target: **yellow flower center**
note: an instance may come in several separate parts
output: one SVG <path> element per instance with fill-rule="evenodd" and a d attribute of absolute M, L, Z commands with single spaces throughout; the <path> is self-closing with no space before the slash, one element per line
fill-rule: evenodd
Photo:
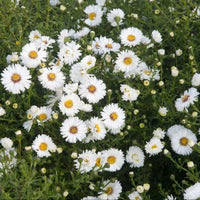
<path fill-rule="evenodd" d="M 40 38 L 37 34 L 36 36 L 35 34 L 34 39 L 36 39 Z"/>
<path fill-rule="evenodd" d="M 139 161 L 139 158 L 137 154 L 132 154 L 131 156 L 132 160 L 137 161 Z"/>
<path fill-rule="evenodd" d="M 117 120 L 118 116 L 116 112 L 114 112 L 110 114 L 110 117 L 112 121 L 113 121 Z"/>
<path fill-rule="evenodd" d="M 44 113 L 43 113 L 39 115 L 39 119 L 42 121 L 46 120 L 47 119 L 47 115 Z"/>
<path fill-rule="evenodd" d="M 129 65 L 132 63 L 132 58 L 128 57 L 127 57 L 125 58 L 124 59 L 124 64 Z"/>
<path fill-rule="evenodd" d="M 94 93 L 96 91 L 96 87 L 94 85 L 90 85 L 88 88 L 88 89 L 90 93 Z"/>
<path fill-rule="evenodd" d="M 91 65 L 93 63 L 90 61 L 86 63 L 89 65 Z"/>
<path fill-rule="evenodd" d="M 113 188 L 112 187 L 108 187 L 107 189 L 106 187 L 106 193 L 107 195 L 111 195 L 113 192 Z"/>
<path fill-rule="evenodd" d="M 38 53 L 35 51 L 30 51 L 29 53 L 29 57 L 33 59 L 36 59 L 38 57 Z"/>
<path fill-rule="evenodd" d="M 151 149 L 152 148 L 153 149 L 157 148 L 157 145 L 156 144 L 152 145 Z"/>
<path fill-rule="evenodd" d="M 183 103 L 187 101 L 189 97 L 189 95 L 187 94 L 183 97 L 181 98 L 183 99 L 181 99 Z"/>
<path fill-rule="evenodd" d="M 97 158 L 96 160 L 96 164 L 99 168 L 101 165 L 101 158 Z"/>
<path fill-rule="evenodd" d="M 111 49 L 113 48 L 112 44 L 109 44 L 109 43 L 105 45 L 106 48 Z"/>
<path fill-rule="evenodd" d="M 71 108 L 73 105 L 73 101 L 71 100 L 67 100 L 67 102 L 66 100 L 64 104 L 66 108 Z"/>
<path fill-rule="evenodd" d="M 78 130 L 76 126 L 71 126 L 73 127 L 70 127 L 69 131 L 70 133 L 75 134 L 79 131 Z"/>
<path fill-rule="evenodd" d="M 184 146 L 186 146 L 188 143 L 188 139 L 185 137 L 184 137 L 180 139 L 180 144 Z"/>
<path fill-rule="evenodd" d="M 56 78 L 56 74 L 54 73 L 49 73 L 48 76 L 48 80 L 51 81 L 55 80 Z"/>
<path fill-rule="evenodd" d="M 133 35 L 128 35 L 128 38 L 127 39 L 131 42 L 135 40 L 135 36 Z"/>
<path fill-rule="evenodd" d="M 19 74 L 15 73 L 14 73 L 11 78 L 11 80 L 15 83 L 19 82 L 21 80 L 21 76 Z"/>
<path fill-rule="evenodd" d="M 92 12 L 93 13 L 90 13 L 88 17 L 90 20 L 94 20 L 96 17 L 96 13 Z"/>
<path fill-rule="evenodd" d="M 135 200 L 139 200 L 140 198 L 139 197 L 135 197 Z"/>
<path fill-rule="evenodd" d="M 95 124 L 95 126 L 96 132 L 100 132 L 101 130 L 98 124 Z"/>
<path fill-rule="evenodd" d="M 41 143 L 39 147 L 39 148 L 41 151 L 45 151 L 47 148 L 47 144 L 45 143 Z"/>
<path fill-rule="evenodd" d="M 98 50 L 100 47 L 101 46 L 97 43 L 96 42 L 95 46 Z"/>
<path fill-rule="evenodd" d="M 116 161 L 116 157 L 114 156 L 110 156 L 107 158 L 107 162 L 110 164 L 114 164 Z"/>
<path fill-rule="evenodd" d="M 148 76 L 152 75 L 151 74 L 151 71 L 147 70 L 144 70 L 144 73 Z"/>

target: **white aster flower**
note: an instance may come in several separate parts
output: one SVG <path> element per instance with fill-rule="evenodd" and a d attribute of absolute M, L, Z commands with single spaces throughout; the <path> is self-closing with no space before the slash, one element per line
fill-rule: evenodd
<path fill-rule="evenodd" d="M 195 104 L 193 103 L 198 100 L 198 97 L 199 93 L 196 88 L 192 88 L 194 87 L 190 88 L 189 90 L 184 91 L 184 92 L 183 96 L 182 94 L 180 98 L 176 99 L 175 104 L 175 106 L 178 112 L 179 110 L 180 112 L 184 110 L 185 109 L 188 113 L 188 108 L 191 104 Z"/>
<path fill-rule="evenodd" d="M 90 31 L 91 30 L 87 27 L 83 27 L 82 29 L 74 33 L 76 34 L 72 35 L 73 38 L 76 39 L 80 40 L 81 38 L 87 35 L 88 35 L 88 34 Z"/>
<path fill-rule="evenodd" d="M 36 152 L 38 157 L 47 157 L 51 156 L 50 152 L 52 151 L 56 151 L 57 147 L 56 146 L 53 142 L 51 138 L 51 137 L 47 136 L 49 135 L 41 134 L 43 135 L 38 135 L 35 139 L 32 144 L 32 149 Z"/>
<path fill-rule="evenodd" d="M 3 147 L 7 149 L 12 147 L 13 143 L 13 141 L 9 138 L 5 137 L 1 139 L 0 142 Z"/>
<path fill-rule="evenodd" d="M 195 200 L 199 198 L 200 198 L 200 182 L 198 182 L 193 185 L 187 188 L 184 192 L 184 200 Z"/>
<path fill-rule="evenodd" d="M 132 88 L 129 86 L 125 84 L 121 84 L 120 87 L 120 91 L 123 93 L 122 98 L 124 101 L 128 101 L 133 102 L 131 101 L 136 101 L 140 93 L 139 90 L 137 90 L 133 88 Z"/>
<path fill-rule="evenodd" d="M 192 86 L 196 86 L 196 87 L 200 86 L 200 74 L 199 73 L 195 73 L 192 78 L 192 82 L 191 80 L 192 84 Z"/>
<path fill-rule="evenodd" d="M 166 199 L 165 197 L 165 200 L 176 200 L 176 197 L 171 196 L 173 195 L 168 195 Z"/>
<path fill-rule="evenodd" d="M 109 23 L 110 21 L 111 26 L 115 27 L 115 26 L 123 24 L 122 23 L 123 18 L 124 20 L 124 15 L 125 15 L 123 11 L 124 10 L 122 10 L 118 8 L 116 9 L 114 9 L 110 11 L 107 15 L 107 19 Z"/>
<path fill-rule="evenodd" d="M 87 70 L 95 66 L 96 62 L 96 58 L 94 56 L 88 55 L 84 57 L 81 61 L 82 66 L 84 66 L 84 68 L 88 69 Z"/>
<path fill-rule="evenodd" d="M 151 33 L 153 34 L 151 35 L 153 39 L 156 43 L 161 43 L 162 41 L 162 37 L 159 31 L 155 30 Z"/>
<path fill-rule="evenodd" d="M 174 125 L 168 129 L 167 134 L 169 137 L 171 141 L 171 144 L 173 151 L 180 155 L 187 155 L 191 154 L 193 150 L 192 149 L 189 145 L 189 141 L 193 141 L 196 145 L 197 141 L 197 139 L 195 134 L 190 130 L 180 125 Z"/>
<path fill-rule="evenodd" d="M 72 94 L 64 95 L 62 96 L 60 101 L 59 103 L 59 107 L 62 113 L 67 115 L 68 116 L 73 116 L 79 112 L 79 109 L 80 99 L 78 95 L 74 93 L 70 93 Z"/>
<path fill-rule="evenodd" d="M 14 64 L 10 65 L 6 68 L 3 71 L 1 75 L 2 76 L 1 81 L 4 86 L 6 90 L 14 94 L 18 94 L 25 91 L 25 89 L 29 89 L 31 82 L 29 79 L 31 78 L 31 76 L 29 70 L 25 67 L 24 67 L 19 64 Z"/>
<path fill-rule="evenodd" d="M 120 196 L 121 191 L 122 193 L 122 188 L 121 183 L 117 180 L 114 181 L 116 182 L 112 182 L 109 180 L 107 180 L 103 182 L 103 184 L 104 186 L 100 188 L 104 191 L 97 193 L 100 195 L 105 193 L 107 196 L 107 200 L 111 200 L 118 199 Z"/>
<path fill-rule="evenodd" d="M 138 192 L 136 191 L 131 193 L 128 195 L 128 196 L 130 200 L 142 200 L 142 198 Z"/>
<path fill-rule="evenodd" d="M 52 109 L 50 107 L 42 106 L 44 107 L 39 107 L 39 109 L 37 113 L 38 121 L 39 124 L 43 123 L 44 122 L 45 122 L 51 118 Z"/>
<path fill-rule="evenodd" d="M 144 162 L 145 156 L 142 150 L 140 150 L 142 149 L 136 146 L 131 146 L 127 152 L 126 156 L 126 160 L 130 165 L 130 167 L 136 167 L 138 168 L 144 166 Z"/>
<path fill-rule="evenodd" d="M 159 139 L 163 139 L 165 136 L 165 131 L 160 128 L 157 128 L 157 129 L 153 131 L 153 133 L 154 137 L 158 137 Z"/>
<path fill-rule="evenodd" d="M 67 42 L 66 45 L 64 45 L 61 47 L 59 53 L 58 51 L 58 56 L 60 60 L 63 60 L 65 64 L 71 65 L 72 64 L 76 61 L 78 60 L 81 55 L 80 45 L 75 43 L 74 41 L 70 42 Z"/>
<path fill-rule="evenodd" d="M 62 124 L 62 127 L 60 129 L 62 137 L 64 138 L 66 142 L 72 143 L 76 143 L 78 141 L 82 141 L 86 136 L 86 134 L 88 130 L 86 124 L 81 120 L 77 117 L 69 117 L 69 118 L 65 120 Z"/>
<path fill-rule="evenodd" d="M 38 49 L 36 45 L 33 43 L 28 43 L 30 44 L 26 44 L 22 49 L 22 52 L 20 54 L 20 58 L 22 62 L 26 67 L 31 68 L 36 68 L 39 64 L 40 66 L 41 62 L 45 62 L 47 57 L 47 53 L 46 51 L 42 49 Z"/>
<path fill-rule="evenodd" d="M 41 34 L 38 30 L 35 30 L 31 31 L 28 37 L 29 37 L 29 41 L 31 42 L 35 42 L 36 40 L 41 39 L 42 35 Z"/>
<path fill-rule="evenodd" d="M 92 196 L 88 196 L 81 199 L 82 200 L 99 200 L 99 198 Z"/>
<path fill-rule="evenodd" d="M 60 2 L 59 0 L 50 0 L 50 2 L 49 2 L 51 6 L 55 6 L 61 3 Z"/>
<path fill-rule="evenodd" d="M 6 114 L 6 112 L 4 108 L 0 106 L 0 116 L 2 116 Z"/>
<path fill-rule="evenodd" d="M 96 4 L 100 6 L 104 6 L 104 5 L 106 1 L 107 0 L 96 0 Z"/>
<path fill-rule="evenodd" d="M 50 90 L 55 91 L 56 91 L 61 88 L 63 87 L 65 81 L 65 77 L 62 71 L 60 71 L 60 69 L 55 66 L 51 68 L 43 68 L 43 72 L 38 78 L 43 87 Z"/>
<path fill-rule="evenodd" d="M 159 107 L 158 113 L 163 117 L 167 115 L 168 109 L 165 107 Z"/>
<path fill-rule="evenodd" d="M 116 134 L 120 132 L 123 127 L 125 123 L 125 114 L 124 110 L 123 110 L 116 104 L 111 103 L 111 104 L 108 105 L 104 107 L 102 111 L 101 110 L 101 115 L 105 125 L 111 133 Z"/>
<path fill-rule="evenodd" d="M 79 109 L 82 111 L 89 112 L 91 112 L 93 109 L 91 104 L 84 103 L 83 101 L 80 101 Z"/>
<path fill-rule="evenodd" d="M 87 150 L 78 155 L 78 157 L 75 161 L 75 166 L 77 170 L 80 169 L 80 172 L 83 173 L 91 171 L 95 166 L 96 162 L 96 155 L 93 151 L 89 150 Z"/>
<path fill-rule="evenodd" d="M 69 43 L 71 39 L 75 33 L 75 31 L 71 29 L 70 30 L 66 29 L 63 29 L 58 36 L 58 40 L 57 41 L 59 45 L 60 49 L 64 44 L 65 46 L 68 41 Z"/>
<path fill-rule="evenodd" d="M 150 141 L 146 143 L 145 147 L 146 153 L 147 153 L 151 156 L 156 155 L 162 151 L 163 147 L 164 147 L 159 138 L 155 137 L 153 137 Z"/>
<path fill-rule="evenodd" d="M 46 50 L 48 48 L 53 48 L 52 44 L 56 43 L 54 42 L 56 41 L 48 36 L 42 36 L 42 37 L 34 42 L 32 42 L 36 44 L 35 45 L 41 49 Z"/>
<path fill-rule="evenodd" d="M 65 85 L 63 89 L 63 90 L 66 94 L 70 94 L 75 93 L 78 89 L 78 83 L 69 83 Z"/>
<path fill-rule="evenodd" d="M 100 6 L 96 5 L 91 5 L 87 6 L 84 10 L 84 11 L 87 15 L 88 17 L 85 21 L 86 24 L 92 27 L 95 26 L 99 25 L 101 23 L 102 19 L 103 12 Z"/>
<path fill-rule="evenodd" d="M 118 53 L 117 58 L 115 62 L 116 64 L 114 70 L 116 72 L 120 71 L 124 72 L 128 75 L 136 75 L 138 72 L 138 66 L 140 59 L 136 56 L 134 52 L 130 50 L 126 50 L 124 51 L 120 51 L 122 52 Z"/>
<path fill-rule="evenodd" d="M 17 52 L 13 52 L 11 55 L 7 55 L 6 59 L 7 61 L 7 63 L 10 63 L 8 64 L 19 61 L 19 57 Z"/>
<path fill-rule="evenodd" d="M 125 46 L 133 47 L 140 44 L 142 40 L 143 36 L 143 35 L 142 31 L 137 28 L 133 27 L 128 27 L 130 28 L 122 29 L 121 32 L 120 36 L 121 42 Z"/>
<path fill-rule="evenodd" d="M 92 77 L 86 80 L 82 83 L 80 84 L 79 89 L 79 93 L 81 97 L 81 98 L 85 98 L 87 99 L 89 103 L 96 103 L 103 99 L 106 94 L 106 87 L 102 80 L 98 80 L 96 77 Z"/>
<path fill-rule="evenodd" d="M 114 148 L 110 148 L 110 149 L 102 151 L 103 157 L 105 158 L 104 162 L 105 160 L 109 165 L 109 167 L 104 169 L 106 171 L 111 171 L 111 172 L 115 171 L 120 170 L 124 163 L 124 155 L 122 151 Z"/>

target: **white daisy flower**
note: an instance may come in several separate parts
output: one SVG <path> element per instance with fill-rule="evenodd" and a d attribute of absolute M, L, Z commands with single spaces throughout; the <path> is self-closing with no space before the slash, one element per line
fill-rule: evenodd
<path fill-rule="evenodd" d="M 80 99 L 78 95 L 74 93 L 70 93 L 72 94 L 64 95 L 62 96 L 60 101 L 59 103 L 59 107 L 62 113 L 62 114 L 66 114 L 68 116 L 73 116 L 79 112 L 79 109 Z"/>
<path fill-rule="evenodd" d="M 63 60 L 65 64 L 71 65 L 72 64 L 76 61 L 78 60 L 81 55 L 81 51 L 79 50 L 80 46 L 81 45 L 77 44 L 73 41 L 71 43 L 67 42 L 66 45 L 64 45 L 61 47 L 59 53 L 58 51 L 58 56 L 60 60 Z"/>
<path fill-rule="evenodd" d="M 84 67 L 85 68 L 88 70 L 89 69 L 95 66 L 96 62 L 96 58 L 94 56 L 88 55 L 84 57 L 81 61 L 81 63 Z"/>
<path fill-rule="evenodd" d="M 1 74 L 2 78 L 1 79 L 2 84 L 3 84 L 5 89 L 10 92 L 14 94 L 18 94 L 25 91 L 25 89 L 29 89 L 31 82 L 29 79 L 31 79 L 31 76 L 29 70 L 25 67 L 24 67 L 19 64 L 14 64 L 10 65 L 6 68 L 5 68 Z"/>
<path fill-rule="evenodd" d="M 192 81 L 192 86 L 196 86 L 196 87 L 200 86 L 200 74 L 199 73 L 195 73 L 192 78 L 191 83 Z"/>
<path fill-rule="evenodd" d="M 0 106 L 0 116 L 2 116 L 6 114 L 6 112 L 4 108 Z"/>
<path fill-rule="evenodd" d="M 188 113 L 188 108 L 191 104 L 195 104 L 193 103 L 198 100 L 198 97 L 199 93 L 196 88 L 192 88 L 194 87 L 190 88 L 189 90 L 184 91 L 184 93 L 180 98 L 176 99 L 175 104 L 175 106 L 178 112 L 179 110 L 180 112 L 184 110 L 185 109 Z"/>
<path fill-rule="evenodd" d="M 159 31 L 155 30 L 154 30 L 151 35 L 153 39 L 156 43 L 161 43 L 162 41 L 162 36 Z"/>
<path fill-rule="evenodd" d="M 38 30 L 35 30 L 31 31 L 28 37 L 29 37 L 29 41 L 31 42 L 35 42 L 36 40 L 41 39 L 42 35 L 41 34 Z"/>
<path fill-rule="evenodd" d="M 136 101 L 140 93 L 139 90 L 137 90 L 133 88 L 132 88 L 129 86 L 125 84 L 121 84 L 120 87 L 120 91 L 123 93 L 122 98 L 124 101 L 128 101 L 133 102 L 131 101 Z"/>
<path fill-rule="evenodd" d="M 96 155 L 96 161 L 95 170 L 100 171 L 102 171 L 105 166 L 105 165 L 107 162 L 106 158 L 107 159 L 105 156 L 104 151 L 101 152 L 98 152 Z"/>
<path fill-rule="evenodd" d="M 165 136 L 165 131 L 160 128 L 157 128 L 157 129 L 153 131 L 153 133 L 154 137 L 158 137 L 159 139 L 163 139 Z"/>
<path fill-rule="evenodd" d="M 86 142 L 87 140 L 88 142 L 92 140 L 92 141 L 97 140 L 101 140 L 105 138 L 106 134 L 106 130 L 102 120 L 97 117 L 93 117 L 85 123 L 87 124 L 87 125 L 90 132 L 86 138 Z"/>
<path fill-rule="evenodd" d="M 51 138 L 51 137 L 47 136 L 49 135 L 41 134 L 43 135 L 38 135 L 35 139 L 32 144 L 32 149 L 36 152 L 38 157 L 47 157 L 51 156 L 50 152 L 52 151 L 56 151 L 57 147 L 56 146 L 53 142 Z"/>
<path fill-rule="evenodd" d="M 92 43 L 92 49 L 95 53 L 96 54 L 103 54 L 102 46 L 101 45 L 100 38 L 95 37 Z"/>
<path fill-rule="evenodd" d="M 95 166 L 96 162 L 96 154 L 90 150 L 87 150 L 78 155 L 78 157 L 75 161 L 75 166 L 77 170 L 80 169 L 80 172 L 83 173 L 91 171 Z"/>
<path fill-rule="evenodd" d="M 163 117 L 167 115 L 168 109 L 165 107 L 159 107 L 158 113 Z"/>
<path fill-rule="evenodd" d="M 143 35 L 142 40 L 141 38 L 141 43 L 145 45 L 147 45 L 151 43 L 151 39 L 148 37 Z"/>
<path fill-rule="evenodd" d="M 12 54 L 11 55 L 7 55 L 6 59 L 7 61 L 7 63 L 10 63 L 8 64 L 19 61 L 19 57 L 17 52 L 12 52 Z"/>
<path fill-rule="evenodd" d="M 26 67 L 31 68 L 36 68 L 39 64 L 40 66 L 41 62 L 45 62 L 47 57 L 47 52 L 45 50 L 41 49 L 39 50 L 34 43 L 30 43 L 28 44 L 27 44 L 22 48 L 22 52 L 20 54 L 20 58 L 22 62 Z"/>
<path fill-rule="evenodd" d="M 142 200 L 142 198 L 138 192 L 136 191 L 131 193 L 128 195 L 128 198 L 131 200 Z"/>
<path fill-rule="evenodd" d="M 106 1 L 107 0 L 96 0 L 96 4 L 99 6 L 104 6 L 104 5 Z"/>
<path fill-rule="evenodd" d="M 66 45 L 66 43 L 70 42 L 71 39 L 75 33 L 75 31 L 71 29 L 70 30 L 66 29 L 63 29 L 58 36 L 58 40 L 57 41 L 59 45 L 60 49 L 63 45 Z"/>
<path fill-rule="evenodd" d="M 189 141 L 193 141 L 196 145 L 197 141 L 197 139 L 195 134 L 190 130 L 180 125 L 174 125 L 168 129 L 167 134 L 169 137 L 171 141 L 171 145 L 174 152 L 180 155 L 187 155 L 191 154 L 193 150 L 192 149 L 189 145 Z"/>
<path fill-rule="evenodd" d="M 52 44 L 56 43 L 55 42 L 55 40 L 50 38 L 49 36 L 42 36 L 42 37 L 34 42 L 32 43 L 35 43 L 36 46 L 44 50 L 46 50 L 48 48 L 53 48 Z"/>
<path fill-rule="evenodd" d="M 110 21 L 111 26 L 115 27 L 116 26 L 119 24 L 120 26 L 122 23 L 123 18 L 124 20 L 124 15 L 125 15 L 123 11 L 124 10 L 122 10 L 118 8 L 119 9 L 114 9 L 110 11 L 107 15 L 107 19 L 109 23 Z"/>
<path fill-rule="evenodd" d="M 184 192 L 184 199 L 187 200 L 195 200 L 199 198 L 200 198 L 200 188 L 199 190 L 200 186 L 200 182 L 196 182 L 195 184 L 187 188 Z"/>
<path fill-rule="evenodd" d="M 65 120 L 62 124 L 62 127 L 60 129 L 62 137 L 64 138 L 66 142 L 72 143 L 76 143 L 78 141 L 82 141 L 86 136 L 86 134 L 88 130 L 86 124 L 81 120 L 77 117 L 69 117 L 69 118 Z"/>
<path fill-rule="evenodd" d="M 107 195 L 107 199 L 110 200 L 118 199 L 120 196 L 121 191 L 122 193 L 122 188 L 121 183 L 117 180 L 114 181 L 116 182 L 112 182 L 109 180 L 107 180 L 103 182 L 103 184 L 104 186 L 100 188 L 104 191 L 99 192 L 98 194 L 100 195 L 105 193 Z"/>
<path fill-rule="evenodd" d="M 145 156 L 142 150 L 140 150 L 142 149 L 136 146 L 131 146 L 127 152 L 126 156 L 126 160 L 130 165 L 131 168 L 136 167 L 138 168 L 144 166 L 144 162 Z"/>
<path fill-rule="evenodd" d="M 81 100 L 79 107 L 80 110 L 82 111 L 89 112 L 93 111 L 92 105 L 91 104 L 87 104 L 82 101 Z"/>
<path fill-rule="evenodd" d="M 140 77 L 141 80 L 160 80 L 160 74 L 159 76 L 160 71 L 159 70 L 149 69 L 151 68 L 147 66 L 145 62 L 140 62 L 138 65 L 138 70 Z"/>
<path fill-rule="evenodd" d="M 146 142 L 145 149 L 146 153 L 147 153 L 151 156 L 156 155 L 161 152 L 164 146 L 161 142 L 159 138 L 155 137 L 154 137 L 148 142 Z"/>
<path fill-rule="evenodd" d="M 57 89 L 53 95 L 46 95 L 48 96 L 48 100 L 47 103 L 48 107 L 53 107 L 56 102 L 60 100 L 63 94 L 63 92 L 62 88 L 58 88 L 60 89 Z"/>
<path fill-rule="evenodd" d="M 91 5 L 87 6 L 84 10 L 84 11 L 88 16 L 88 17 L 85 21 L 86 24 L 92 27 L 95 26 L 99 25 L 101 23 L 102 19 L 103 12 L 100 6 L 96 5 Z"/>
<path fill-rule="evenodd" d="M 117 58 L 115 62 L 116 64 L 114 68 L 114 71 L 118 72 L 119 71 L 125 72 L 128 75 L 136 75 L 138 72 L 138 66 L 140 59 L 136 56 L 134 52 L 130 50 L 126 50 L 124 51 L 120 51 L 122 52 L 118 53 Z"/>
<path fill-rule="evenodd" d="M 42 106 L 44 107 L 39 107 L 39 109 L 37 113 L 38 121 L 39 124 L 41 124 L 41 122 L 45 122 L 51 118 L 51 115 L 52 111 L 50 107 Z"/>
<path fill-rule="evenodd" d="M 81 199 L 82 200 L 99 200 L 99 198 L 92 196 L 88 196 Z"/>
<path fill-rule="evenodd" d="M 5 137 L 1 139 L 0 142 L 3 147 L 7 149 L 10 148 L 12 148 L 13 142 L 10 138 Z"/>
<path fill-rule="evenodd" d="M 122 29 L 120 35 L 121 43 L 125 46 L 133 47 L 140 44 L 142 40 L 143 36 L 143 35 L 142 31 L 137 28 L 133 27 L 128 27 L 130 28 Z"/>
<path fill-rule="evenodd" d="M 43 68 L 43 72 L 38 78 L 43 87 L 50 90 L 55 91 L 63 87 L 65 81 L 65 77 L 62 71 L 55 66 L 51 68 Z"/>
<path fill-rule="evenodd" d="M 66 94 L 70 94 L 75 93 L 78 89 L 78 83 L 69 83 L 65 85 L 63 89 L 63 90 Z"/>
<path fill-rule="evenodd" d="M 79 93 L 82 98 L 86 98 L 87 99 L 89 103 L 96 103 L 103 99 L 106 94 L 106 87 L 102 80 L 98 80 L 96 77 L 92 77 L 88 79 L 87 80 L 80 84 L 79 89 Z"/>
<path fill-rule="evenodd" d="M 120 132 L 123 127 L 125 123 L 125 113 L 122 109 L 118 107 L 118 104 L 114 104 L 112 103 L 104 107 L 102 111 L 101 110 L 101 115 L 105 125 L 111 133 L 116 134 Z"/>
<path fill-rule="evenodd" d="M 99 40 L 102 51 L 101 53 L 104 54 L 108 53 L 109 55 L 111 51 L 112 52 L 116 52 L 119 51 L 120 47 L 120 44 L 118 43 L 112 42 L 114 41 L 110 38 L 103 37 L 101 36 Z"/>
<path fill-rule="evenodd" d="M 105 161 L 109 164 L 109 168 L 105 168 L 105 171 L 111 171 L 111 172 L 115 171 L 120 170 L 124 163 L 124 155 L 122 151 L 114 148 L 110 148 L 110 149 L 102 151 L 103 157 L 105 157 Z"/>

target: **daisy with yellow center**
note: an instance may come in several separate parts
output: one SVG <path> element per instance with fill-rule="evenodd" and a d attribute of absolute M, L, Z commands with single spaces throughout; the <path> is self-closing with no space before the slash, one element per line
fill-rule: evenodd
<path fill-rule="evenodd" d="M 111 180 L 107 180 L 103 182 L 103 184 L 104 186 L 100 188 L 104 191 L 100 192 L 99 193 L 99 198 L 100 196 L 100 195 L 104 193 L 105 194 L 106 194 L 108 200 L 110 200 L 119 199 L 120 195 L 121 191 L 122 193 L 122 188 L 121 183 L 117 180 L 116 180 L 113 182 L 109 181 Z"/>
<path fill-rule="evenodd" d="M 5 68 L 1 74 L 2 78 L 1 77 L 1 81 L 5 89 L 10 92 L 14 94 L 18 94 L 25 91 L 26 88 L 27 90 L 30 86 L 31 82 L 30 80 L 31 76 L 29 70 L 25 67 L 24 67 L 19 64 L 13 64 L 11 65 L 10 65 L 6 68 Z"/>
<path fill-rule="evenodd" d="M 67 142 L 72 143 L 76 143 L 78 141 L 82 141 L 86 136 L 87 131 L 88 133 L 88 129 L 85 123 L 77 117 L 69 117 L 63 122 L 61 128 L 60 127 L 60 132 L 62 136 L 65 140 Z"/>
<path fill-rule="evenodd" d="M 29 43 L 27 44 L 22 48 L 22 52 L 20 53 L 20 57 L 22 61 L 22 62 L 26 67 L 31 68 L 35 68 L 41 64 L 41 63 L 46 61 L 47 56 L 47 52 L 43 49 L 38 49 L 38 48 L 35 43 Z"/>
<path fill-rule="evenodd" d="M 144 36 L 142 32 L 142 31 L 137 28 L 133 27 L 128 27 L 130 28 L 122 29 L 121 32 L 120 36 L 121 42 L 124 46 L 126 46 L 133 47 L 140 44 L 141 43 Z"/>
<path fill-rule="evenodd" d="M 118 107 L 118 104 L 113 104 L 113 103 L 104 107 L 104 108 L 101 113 L 102 118 L 106 127 L 111 133 L 115 134 L 120 133 L 120 132 L 124 125 L 125 121 L 125 113 L 122 109 Z"/>
<path fill-rule="evenodd" d="M 73 93 L 68 95 L 63 95 L 61 98 L 59 105 L 59 107 L 62 113 L 67 115 L 68 116 L 73 116 L 79 112 L 80 100 L 79 96 L 77 94 Z"/>
<path fill-rule="evenodd" d="M 51 68 L 42 68 L 43 70 L 43 72 L 38 78 L 43 87 L 44 88 L 54 91 L 56 91 L 63 87 L 65 81 L 65 77 L 63 73 L 58 67 L 54 66 Z"/>
<path fill-rule="evenodd" d="M 161 152 L 164 146 L 163 145 L 159 138 L 155 137 L 153 137 L 150 141 L 146 143 L 145 148 L 146 152 L 151 156 L 156 155 Z"/>
<path fill-rule="evenodd" d="M 40 125 L 41 122 L 45 122 L 50 119 L 52 111 L 51 108 L 43 106 L 44 107 L 40 107 L 37 114 L 39 120 L 38 122 Z"/>
<path fill-rule="evenodd" d="M 38 135 L 35 139 L 32 144 L 32 149 L 36 152 L 38 157 L 47 157 L 51 156 L 50 152 L 55 151 L 56 151 L 57 147 L 56 146 L 53 142 L 51 138 L 51 137 L 47 136 L 49 135 L 41 134 L 43 135 Z"/>
<path fill-rule="evenodd" d="M 122 151 L 114 148 L 111 148 L 102 152 L 102 155 L 105 159 L 104 163 L 105 162 L 107 162 L 109 165 L 109 167 L 104 169 L 107 171 L 115 171 L 120 170 L 124 163 L 124 155 Z"/>
<path fill-rule="evenodd" d="M 168 129 L 167 134 L 169 137 L 171 141 L 171 145 L 174 152 L 180 155 L 189 155 L 191 154 L 193 150 L 192 149 L 189 145 L 189 141 L 193 141 L 195 145 L 197 142 L 197 138 L 195 134 L 189 129 L 188 129 L 181 125 L 174 125 Z"/>
<path fill-rule="evenodd" d="M 86 24 L 92 27 L 95 26 L 99 25 L 101 23 L 102 19 L 103 12 L 100 6 L 96 5 L 91 5 L 87 6 L 84 10 L 85 14 L 86 12 L 87 18 L 85 21 Z"/>

